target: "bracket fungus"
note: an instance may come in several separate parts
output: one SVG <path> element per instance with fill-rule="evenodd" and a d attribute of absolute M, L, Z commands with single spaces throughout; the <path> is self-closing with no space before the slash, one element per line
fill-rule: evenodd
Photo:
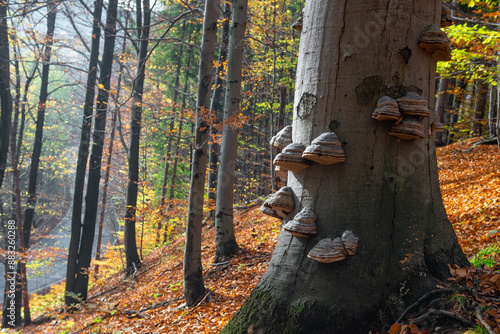
<path fill-rule="evenodd" d="M 402 113 L 406 115 L 425 117 L 430 117 L 430 111 L 428 107 L 428 102 L 421 96 L 415 93 L 411 92 L 407 92 L 407 94 L 397 99 L 396 100 Z"/>
<path fill-rule="evenodd" d="M 323 165 L 329 165 L 345 161 L 345 156 L 344 151 L 340 142 L 337 136 L 334 132 L 327 132 L 322 134 L 312 141 L 311 145 L 307 146 L 302 155 L 303 158 L 313 161 Z"/>
<path fill-rule="evenodd" d="M 401 139 L 411 140 L 416 139 L 423 139 L 425 135 L 424 133 L 423 126 L 418 120 L 410 117 L 403 117 L 402 121 L 394 124 L 389 131 L 390 135 L 397 137 Z"/>
<path fill-rule="evenodd" d="M 309 237 L 317 234 L 317 228 L 315 223 L 316 219 L 316 216 L 313 211 L 307 208 L 303 208 L 294 218 L 294 219 L 285 224 L 283 228 L 285 230 L 297 237 Z"/>
<path fill-rule="evenodd" d="M 260 211 L 270 216 L 278 218 L 282 218 L 288 215 L 295 207 L 292 188 L 288 187 L 283 187 L 266 200 L 262 206 L 261 205 Z"/>
<path fill-rule="evenodd" d="M 452 14 L 451 10 L 444 8 L 443 8 L 441 16 L 441 20 L 440 27 L 443 28 L 447 27 L 453 24 L 452 15 Z"/>
<path fill-rule="evenodd" d="M 287 170 L 280 166 L 275 166 L 275 170 L 276 176 L 286 178 L 288 177 L 288 170 Z"/>
<path fill-rule="evenodd" d="M 447 61 L 451 60 L 451 44 L 449 39 L 446 33 L 438 28 L 435 24 L 432 24 L 423 32 L 419 39 L 419 47 L 420 47 L 433 54 L 434 59 L 440 61 Z"/>
<path fill-rule="evenodd" d="M 270 143 L 271 145 L 280 149 L 283 149 L 288 145 L 292 143 L 292 126 L 288 125 L 278 132 L 276 135 L 271 138 Z"/>
<path fill-rule="evenodd" d="M 347 252 L 345 248 L 340 237 L 334 238 L 336 239 L 327 238 L 320 240 L 315 246 L 308 254 L 308 257 L 317 261 L 321 263 L 331 263 L 344 260 L 347 254 Z"/>
<path fill-rule="evenodd" d="M 342 235 L 341 239 L 344 247 L 347 252 L 348 255 L 354 255 L 356 252 L 358 245 L 359 238 L 355 236 L 353 232 L 346 230 Z"/>
<path fill-rule="evenodd" d="M 295 21 L 292 25 L 292 28 L 299 31 L 302 31 L 303 23 L 303 17 L 299 17 L 296 22 Z"/>
<path fill-rule="evenodd" d="M 305 148 L 305 146 L 299 143 L 291 143 L 284 148 L 283 151 L 276 156 L 273 163 L 276 165 L 293 172 L 294 173 L 298 173 L 309 166 L 308 161 L 301 156 Z"/>
<path fill-rule="evenodd" d="M 396 100 L 388 96 L 383 96 L 378 100 L 377 105 L 371 117 L 379 121 L 390 120 L 398 120 L 401 116 L 398 103 Z"/>

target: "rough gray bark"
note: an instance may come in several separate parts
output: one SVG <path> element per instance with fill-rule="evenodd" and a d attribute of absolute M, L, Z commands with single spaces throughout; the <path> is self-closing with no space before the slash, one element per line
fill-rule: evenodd
<path fill-rule="evenodd" d="M 217 29 L 217 14 L 218 0 L 206 0 L 205 11 L 203 26 L 203 33 L 200 53 L 199 72 L 198 77 L 197 112 L 191 171 L 190 189 L 188 199 L 188 204 L 183 273 L 184 294 L 187 306 L 192 306 L 203 296 L 205 289 L 203 281 L 201 257 L 201 238 L 203 215 L 204 194 L 207 162 L 207 145 L 209 134 L 209 128 L 205 116 L 210 107 L 210 93 L 212 78 L 213 63 Z"/>
<path fill-rule="evenodd" d="M 131 129 L 129 149 L 129 162 L 127 194 L 124 234 L 127 273 L 133 273 L 141 263 L 137 249 L 135 224 L 139 175 L 139 153 L 142 113 L 142 104 L 144 88 L 145 72 L 145 67 L 147 59 L 148 42 L 150 30 L 151 12 L 149 0 L 136 0 L 137 15 L 138 35 L 141 39 L 137 61 L 136 76 L 134 80 L 132 98 L 132 106 L 131 110 L 132 114 L 130 130 Z M 141 12 L 141 6 L 143 7 Z"/>
<path fill-rule="evenodd" d="M 93 109 L 95 97 L 95 86 L 97 78 L 97 69 L 99 54 L 100 36 L 101 32 L 99 23 L 102 12 L 103 0 L 96 0 L 94 4 L 92 39 L 90 56 L 83 113 L 81 133 L 78 154 L 74 186 L 72 212 L 71 234 L 70 243 L 68 251 L 68 262 L 66 271 L 65 300 L 66 305 L 70 305 L 79 301 L 72 296 L 73 287 L 76 275 L 78 257 L 81 235 L 83 197 L 90 143 Z"/>
<path fill-rule="evenodd" d="M 215 262 L 220 262 L 225 260 L 229 256 L 236 253 L 239 248 L 235 238 L 233 220 L 234 182 L 234 178 L 238 140 L 238 129 L 232 126 L 230 122 L 240 110 L 240 105 L 242 78 L 242 66 L 244 47 L 244 42 L 247 14 L 248 0 L 232 0 L 232 16 L 230 36 L 228 47 L 229 52 L 227 68 L 228 70 L 225 96 L 224 111 L 224 125 L 222 137 L 220 158 L 218 170 L 217 191 L 215 222 L 216 254 L 215 257 Z"/>
<path fill-rule="evenodd" d="M 419 35 L 432 23 L 439 24 L 442 4 L 440 0 L 367 1 L 361 0 L 306 0 L 299 56 L 294 107 L 293 141 L 307 145 L 323 132 L 335 131 L 344 147 L 346 161 L 328 167 L 315 163 L 297 174 L 289 173 L 289 185 L 295 194 L 295 209 L 284 221 L 290 220 L 301 208 L 310 208 L 317 216 L 318 235 L 310 238 L 297 238 L 285 231 L 281 232 L 267 272 L 242 307 L 221 333 L 364 333 L 380 331 L 384 324 L 392 324 L 405 307 L 436 286 L 433 277 L 445 279 L 449 276 L 447 264 L 468 265 L 446 215 L 440 193 L 434 142 L 428 136 L 421 140 L 400 140 L 387 134 L 392 122 L 379 122 L 370 118 L 378 99 L 383 95 L 401 96 L 410 90 L 419 93 L 433 106 L 436 62 L 431 55 L 418 47 Z M 357 253 L 342 261 L 329 264 L 319 263 L 307 257 L 308 252 L 322 239 L 340 236 L 347 229 L 360 238 Z M 428 128 L 430 120 L 424 119 L 424 129 Z"/>

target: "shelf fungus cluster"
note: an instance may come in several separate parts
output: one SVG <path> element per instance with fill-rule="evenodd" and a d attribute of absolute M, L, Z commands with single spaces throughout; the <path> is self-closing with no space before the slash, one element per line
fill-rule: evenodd
<path fill-rule="evenodd" d="M 270 144 L 275 147 L 282 150 L 283 149 L 288 145 L 292 143 L 292 126 L 288 125 L 281 130 L 274 136 L 270 139 Z"/>
<path fill-rule="evenodd" d="M 340 141 L 335 133 L 331 132 L 326 132 L 314 139 L 310 145 L 306 147 L 299 143 L 292 143 L 287 145 L 275 158 L 273 163 L 276 167 L 276 171 L 281 173 L 285 170 L 297 173 L 310 166 L 312 161 L 324 165 L 329 165 L 345 161 L 345 154 Z M 280 140 L 273 137 L 272 144 Z"/>
<path fill-rule="evenodd" d="M 432 24 L 423 32 L 419 39 L 418 45 L 425 50 L 433 54 L 434 59 L 440 61 L 451 61 L 451 44 L 447 34 L 434 24 Z"/>
<path fill-rule="evenodd" d="M 341 261 L 345 259 L 347 255 L 355 255 L 358 245 L 359 238 L 354 235 L 351 231 L 345 231 L 342 235 L 342 237 L 337 237 L 333 239 L 327 238 L 320 240 L 310 252 L 309 251 L 308 257 L 317 261 L 321 263 L 331 263 Z"/>
<path fill-rule="evenodd" d="M 261 212 L 270 216 L 281 219 L 287 216 L 291 212 L 295 209 L 294 201 L 293 190 L 289 187 L 283 187 L 267 199 L 264 203 L 260 208 Z"/>
<path fill-rule="evenodd" d="M 396 120 L 389 131 L 389 134 L 405 140 L 423 139 L 425 135 L 424 129 L 421 120 L 431 115 L 427 101 L 419 95 L 413 92 L 407 92 L 404 96 L 394 99 L 388 96 L 384 96 L 379 99 L 376 107 L 371 117 L 380 121 L 390 120 Z"/>
<path fill-rule="evenodd" d="M 290 221 L 283 226 L 283 229 L 288 232 L 297 237 L 308 237 L 313 236 L 317 234 L 317 230 L 315 222 L 316 220 L 316 216 L 313 211 L 307 208 L 305 208 L 299 212 L 294 218 L 294 219 Z"/>

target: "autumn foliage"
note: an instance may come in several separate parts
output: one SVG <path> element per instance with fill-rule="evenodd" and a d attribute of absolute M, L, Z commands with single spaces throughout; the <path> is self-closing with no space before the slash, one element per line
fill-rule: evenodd
<path fill-rule="evenodd" d="M 49 295 L 33 298 L 33 304 L 47 303 L 45 308 L 33 316 L 38 324 L 25 327 L 23 333 L 218 333 L 242 304 L 266 269 L 280 230 L 280 221 L 260 214 L 257 207 L 240 210 L 235 218 L 238 242 L 241 247 L 240 253 L 228 261 L 214 265 L 212 261 L 215 253 L 214 230 L 207 224 L 203 232 L 203 260 L 205 284 L 208 290 L 202 301 L 195 307 L 188 309 L 178 308 L 183 304 L 182 279 L 182 262 L 184 239 L 179 229 L 172 230 L 179 233 L 168 245 L 162 246 L 151 252 L 144 260 L 143 265 L 133 277 L 125 277 L 123 269 L 114 274 L 110 272 L 94 283 L 87 300 L 75 313 L 69 313 Z M 469 259 L 479 267 L 464 268 L 450 267 L 452 276 L 448 282 L 437 283 L 437 287 L 446 293 L 445 309 L 433 308 L 434 312 L 450 312 L 469 321 L 472 329 L 486 326 L 478 320 L 478 313 L 495 333 L 500 333 L 500 274 L 498 270 L 500 263 L 500 205 L 499 201 L 500 177 L 500 158 L 497 146 L 478 146 L 471 150 L 473 142 L 468 141 L 438 149 L 441 188 L 446 209 L 462 246 Z M 390 333 L 431 333 L 425 325 L 412 323 L 416 315 L 409 312 L 401 322 L 385 329 Z M 120 267 L 120 251 L 115 249 L 108 253 L 103 263 L 115 263 L 115 269 Z M 465 332 L 466 325 L 448 318 L 449 327 L 459 333 Z M 61 293 L 62 289 L 56 286 L 52 291 Z"/>

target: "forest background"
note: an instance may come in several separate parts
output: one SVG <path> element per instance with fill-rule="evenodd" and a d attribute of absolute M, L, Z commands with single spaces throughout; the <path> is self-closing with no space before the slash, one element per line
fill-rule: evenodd
<path fill-rule="evenodd" d="M 23 242 L 32 246 L 21 256 L 27 264 L 28 290 L 47 292 L 47 285 L 29 282 L 46 281 L 56 263 L 66 262 L 69 245 L 61 246 L 56 231 L 64 231 L 68 239 L 75 202 L 84 202 L 75 196 L 75 176 L 82 150 L 82 134 L 87 126 L 92 130 L 86 140 L 88 146 L 100 147 L 102 156 L 102 177 L 97 177 L 94 218 L 88 218 L 95 227 L 95 240 L 101 240 L 100 225 L 107 234 L 106 260 L 92 260 L 91 286 L 120 270 L 130 271 L 125 255 L 127 220 L 133 220 L 138 258 L 143 259 L 184 232 L 185 226 L 196 118 L 201 117 L 210 129 L 207 144 L 212 152 L 208 169 L 204 224 L 213 224 L 214 216 L 218 150 L 224 125 L 239 130 L 237 156 L 234 162 L 234 202 L 237 207 L 249 208 L 285 184 L 286 180 L 276 175 L 272 162 L 278 150 L 269 145 L 270 138 L 292 121 L 295 73 L 300 35 L 297 23 L 303 6 L 300 0 L 249 1 L 242 72 L 241 107 L 229 120 L 222 121 L 223 97 L 215 98 L 218 87 L 224 87 L 228 67 L 225 53 L 224 25 L 230 22 L 230 3 L 222 2 L 219 7 L 213 70 L 214 79 L 210 88 L 214 95 L 211 111 L 197 109 L 198 79 L 205 1 L 121 1 L 116 3 L 116 28 L 112 34 L 103 28 L 111 28 L 106 16 L 114 2 L 100 3 L 105 8 L 95 21 L 98 1 L 81 1 L 3 2 L 0 16 L 9 40 L 2 39 L 2 59 L 9 61 L 0 74 L 3 80 L 7 67 L 10 79 L 2 87 L 9 86 L 12 93 L 12 115 L 7 124 L 3 106 L 0 138 L 10 131 L 10 139 L 1 141 L 1 146 L 8 145 L 10 156 L 3 162 L 5 174 L 0 190 L 0 208 L 4 262 L 8 265 L 8 239 L 9 221 L 20 223 L 18 231 L 28 229 L 30 237 Z M 453 46 L 451 62 L 440 62 L 436 79 L 437 91 L 436 114 L 444 128 L 435 138 L 440 147 L 476 137 L 496 143 L 499 131 L 498 111 L 500 107 L 498 60 L 500 14 L 498 1 L 463 0 L 444 3 L 454 24 L 443 24 Z M 111 69 L 104 65 L 105 38 L 115 35 Z M 125 216 L 130 213 L 129 195 L 134 183 L 137 187 L 133 218 Z M 498 253 L 498 242 L 481 249 L 474 249 L 474 253 Z M 134 142 L 131 135 L 139 124 L 141 141 Z M 130 165 L 136 165 L 138 179 L 134 181 L 130 173 Z M 144 75 L 143 92 L 137 93 L 140 74 Z M 100 77 L 106 68 L 113 70 L 108 75 L 108 83 Z M 102 104 L 94 108 L 94 97 L 87 96 L 91 90 Z M 103 59 L 92 67 L 97 52 Z M 30 311 L 25 307 L 23 311 L 26 321 Z M 136 117 L 138 105 L 143 119 Z M 370 31 L 365 31 L 360 35 L 369 38 Z M 88 202 L 80 211 L 90 210 Z M 132 154 L 132 146 L 137 146 L 136 154 Z M 34 221 L 25 223 L 31 214 Z M 149 35 L 145 35 L 145 27 L 150 28 Z M 91 186 L 84 185 L 87 195 Z M 97 241 L 93 248 L 102 248 Z M 47 246 L 46 239 L 55 240 Z M 54 30 L 50 34 L 50 20 Z"/>

